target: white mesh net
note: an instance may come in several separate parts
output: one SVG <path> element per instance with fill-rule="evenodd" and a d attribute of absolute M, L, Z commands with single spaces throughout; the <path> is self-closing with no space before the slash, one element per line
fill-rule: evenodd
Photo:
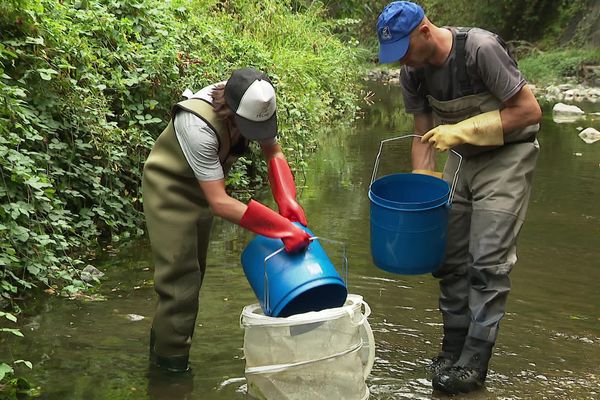
<path fill-rule="evenodd" d="M 359 295 L 349 295 L 344 306 L 336 308 L 296 315 L 286 318 L 275 318 L 264 316 L 258 304 L 245 307 L 241 316 L 241 325 L 245 328 L 244 351 L 246 362 L 246 376 L 249 394 L 258 399 L 279 399 L 284 400 L 307 399 L 330 399 L 362 400 L 370 397 L 365 381 L 373 365 L 375 348 L 372 332 L 367 321 L 370 309 Z M 364 305 L 365 313 L 361 312 Z"/>

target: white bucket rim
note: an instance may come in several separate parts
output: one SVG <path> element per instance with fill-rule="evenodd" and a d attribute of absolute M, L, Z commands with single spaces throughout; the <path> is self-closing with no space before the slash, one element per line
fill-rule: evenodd
<path fill-rule="evenodd" d="M 353 315 L 365 303 L 362 296 L 354 294 L 348 294 L 347 298 L 344 305 L 339 307 L 293 315 L 289 317 L 275 317 L 265 316 L 259 304 L 253 304 L 245 306 L 240 317 L 240 327 L 265 326 L 292 326 L 327 321 L 337 319 L 349 315 Z M 365 314 L 370 314 L 370 309 L 366 306 L 367 309 Z"/>

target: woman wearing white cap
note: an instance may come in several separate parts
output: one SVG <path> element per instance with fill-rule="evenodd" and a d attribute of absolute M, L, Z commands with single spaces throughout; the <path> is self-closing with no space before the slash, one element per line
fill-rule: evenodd
<path fill-rule="evenodd" d="M 157 140 L 145 164 L 142 187 L 144 212 L 155 263 L 154 279 L 158 302 L 151 330 L 150 349 L 150 362 L 161 369 L 173 372 L 184 372 L 188 370 L 188 357 L 198 309 L 198 297 L 205 270 L 210 231 L 213 215 L 219 216 L 261 235 L 281 239 L 287 252 L 302 251 L 309 245 L 309 235 L 291 222 L 308 225 L 303 210 L 296 200 L 296 190 L 292 174 L 276 140 L 277 126 L 275 91 L 268 77 L 263 73 L 251 68 L 234 70 L 228 81 L 209 86 L 174 106 L 170 123 Z M 226 194 L 224 180 L 234 160 L 247 150 L 249 140 L 258 140 L 268 161 L 270 185 L 280 214 L 253 200 L 246 205 Z"/>

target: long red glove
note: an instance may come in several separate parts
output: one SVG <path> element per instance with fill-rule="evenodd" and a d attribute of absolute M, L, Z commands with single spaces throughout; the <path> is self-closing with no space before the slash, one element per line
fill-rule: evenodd
<path fill-rule="evenodd" d="M 292 173 L 286 160 L 279 157 L 272 157 L 268 164 L 269 180 L 274 199 L 277 202 L 280 214 L 293 222 L 299 222 L 307 227 L 307 220 L 303 209 L 296 200 L 296 189 L 294 179 Z"/>
<path fill-rule="evenodd" d="M 309 241 L 310 235 L 300 228 L 294 225 L 290 221 L 269 208 L 258 202 L 251 200 L 246 211 L 243 215 L 239 224 L 243 227 L 261 235 L 273 238 L 279 238 L 283 241 L 286 252 L 295 252 L 303 250 L 309 245 Z"/>

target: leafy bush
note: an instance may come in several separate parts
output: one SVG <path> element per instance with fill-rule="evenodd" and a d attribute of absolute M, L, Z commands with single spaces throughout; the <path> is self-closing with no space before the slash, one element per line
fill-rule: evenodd
<path fill-rule="evenodd" d="M 144 234 L 139 188 L 142 165 L 151 146 L 169 118 L 169 109 L 187 86 L 193 90 L 226 78 L 235 67 L 252 66 L 263 70 L 273 77 L 277 88 L 281 139 L 295 167 L 301 167 L 306 153 L 316 144 L 314 132 L 328 119 L 353 116 L 358 72 L 356 45 L 331 36 L 331 24 L 324 21 L 324 10 L 316 4 L 298 12 L 292 10 L 288 1 L 268 0 L 263 1 L 177 0 L 166 2 L 159 0 L 13 0 L 0 3 L 0 297 L 10 300 L 35 287 L 68 294 L 87 288 L 79 273 L 84 264 L 80 253 L 101 239 L 117 241 Z M 246 193 L 263 180 L 265 166 L 254 154 L 236 165 L 228 182 L 233 189 Z"/>
<path fill-rule="evenodd" d="M 33 364 L 30 361 L 18 359 L 13 361 L 5 360 L 0 360 L 0 398 L 5 399 L 22 398 L 18 395 L 31 394 L 31 388 L 28 382 L 24 379 L 18 377 L 14 377 L 15 371 L 15 367 L 19 365 L 23 365 L 31 369 Z M 0 327 L 0 337 L 4 334 L 8 334 L 23 337 L 23 335 L 19 329 L 13 328 Z M 17 319 L 13 314 L 0 311 L 0 322 L 5 320 L 12 323 L 16 323 Z"/>
<path fill-rule="evenodd" d="M 519 68 L 530 82 L 541 84 L 559 83 L 566 77 L 573 77 L 578 75 L 582 64 L 590 63 L 595 64 L 600 63 L 600 50 L 588 49 L 571 49 L 549 52 L 544 52 L 534 53 L 529 56 L 519 60 Z"/>

